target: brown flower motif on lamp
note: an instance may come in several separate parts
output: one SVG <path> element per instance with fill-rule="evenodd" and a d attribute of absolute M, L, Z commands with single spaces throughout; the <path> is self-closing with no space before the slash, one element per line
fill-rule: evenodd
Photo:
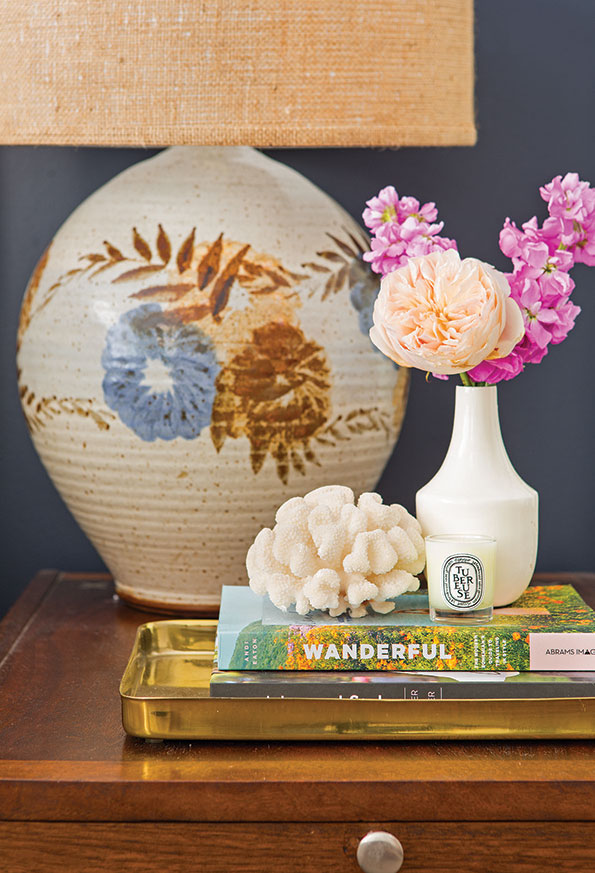
<path fill-rule="evenodd" d="M 311 438 L 326 426 L 330 410 L 330 371 L 323 348 L 305 337 L 299 328 L 283 322 L 273 322 L 252 331 L 252 343 L 245 345 L 221 372 L 216 380 L 217 394 L 212 412 L 211 437 L 218 452 L 227 437 L 236 438 L 245 434 L 250 442 L 251 469 L 256 473 L 260 470 L 268 453 L 275 459 L 278 475 L 285 484 L 288 480 L 290 467 L 305 473 L 305 461 L 316 461 L 309 444 Z"/>

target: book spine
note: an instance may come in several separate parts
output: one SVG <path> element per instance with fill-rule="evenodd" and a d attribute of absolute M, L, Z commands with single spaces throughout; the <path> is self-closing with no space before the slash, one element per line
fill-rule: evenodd
<path fill-rule="evenodd" d="M 243 630 L 221 648 L 233 652 L 228 664 L 220 661 L 220 669 L 239 670 L 256 670 L 441 671 L 573 671 L 595 669 L 595 635 L 586 633 L 551 633 L 543 634 L 501 627 L 408 627 L 338 625 L 309 627 L 272 625 Z"/>
<path fill-rule="evenodd" d="M 595 696 L 595 683 L 551 682 L 473 682 L 393 683 L 374 680 L 368 683 L 331 681 L 327 683 L 285 682 L 269 682 L 259 673 L 252 681 L 211 681 L 210 692 L 211 697 L 242 698 L 283 698 L 374 699 L 436 700 L 449 699 L 509 699 L 591 697 Z"/>

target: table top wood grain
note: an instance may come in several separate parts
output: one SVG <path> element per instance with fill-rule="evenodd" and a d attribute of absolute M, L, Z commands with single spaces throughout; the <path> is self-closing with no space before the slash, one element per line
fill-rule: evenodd
<path fill-rule="evenodd" d="M 159 617 L 138 611 L 118 600 L 108 575 L 40 572 L 0 625 L 0 820 L 42 821 L 323 822 L 356 821 L 448 821 L 463 815 L 466 821 L 595 821 L 595 746 L 591 741 L 469 742 L 367 742 L 299 743 L 167 742 L 152 745 L 127 736 L 122 729 L 118 686 L 139 624 Z M 572 582 L 592 604 L 595 599 L 595 574 L 541 574 L 536 582 Z"/>

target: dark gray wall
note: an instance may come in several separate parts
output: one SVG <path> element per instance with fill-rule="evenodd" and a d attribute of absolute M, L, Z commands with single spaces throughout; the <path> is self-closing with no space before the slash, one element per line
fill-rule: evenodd
<path fill-rule="evenodd" d="M 592 0 L 480 0 L 476 4 L 478 145 L 473 149 L 333 150 L 279 150 L 274 156 L 304 173 L 343 204 L 355 216 L 359 216 L 365 199 L 390 182 L 402 193 L 437 201 L 447 236 L 456 237 L 462 255 L 474 255 L 506 270 L 508 263 L 498 250 L 498 232 L 507 214 L 519 222 L 543 212 L 537 186 L 570 169 L 595 182 L 593 59 L 595 24 Z M 117 149 L 4 148 L 0 150 L 0 404 L 0 452 L 2 495 L 2 569 L 0 613 L 14 600 L 37 569 L 48 566 L 94 571 L 103 565 L 63 505 L 34 452 L 20 412 L 15 382 L 14 343 L 20 300 L 26 281 L 45 245 L 76 205 L 113 175 L 151 153 Z M 593 335 L 595 328 L 595 271 L 580 265 L 573 273 L 577 286 L 573 299 L 584 308 L 573 334 L 537 367 L 530 367 L 520 378 L 500 388 L 501 424 L 511 459 L 521 475 L 541 493 L 540 569 L 595 569 L 593 450 L 595 446 Z M 413 507 L 414 492 L 437 470 L 447 446 L 451 425 L 454 382 L 425 384 L 422 374 L 415 372 L 407 416 L 399 445 L 379 485 L 386 499 Z M 378 46 L 379 76 L 382 70 L 382 45 Z"/>

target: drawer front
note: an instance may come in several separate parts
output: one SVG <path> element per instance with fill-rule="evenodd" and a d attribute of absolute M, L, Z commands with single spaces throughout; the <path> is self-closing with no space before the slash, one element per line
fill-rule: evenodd
<path fill-rule="evenodd" d="M 0 822 L 0 868 L 3 873 L 141 873 L 298 873 L 359 873 L 356 853 L 360 839 L 371 830 L 390 832 L 400 840 L 404 851 L 403 873 L 544 873 L 547 869 L 561 873 L 585 873 L 595 869 L 595 822 L 478 822 L 402 823 L 397 822 L 297 823 L 104 823 Z"/>

